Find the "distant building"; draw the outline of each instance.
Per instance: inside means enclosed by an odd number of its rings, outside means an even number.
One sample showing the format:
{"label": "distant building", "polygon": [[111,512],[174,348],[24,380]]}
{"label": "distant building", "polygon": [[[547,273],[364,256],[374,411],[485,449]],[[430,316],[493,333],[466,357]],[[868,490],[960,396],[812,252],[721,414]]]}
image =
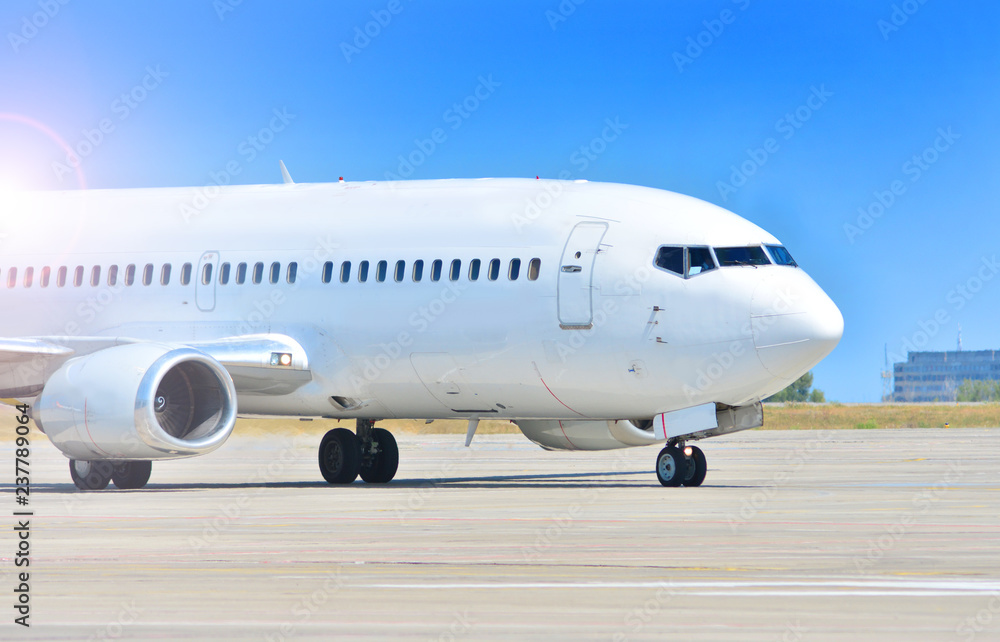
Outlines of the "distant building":
{"label": "distant building", "polygon": [[955,401],[958,387],[966,380],[1000,380],[1000,352],[993,350],[976,351],[916,352],[909,352],[907,361],[894,363],[893,374],[894,389],[891,400],[895,402],[912,402]]}

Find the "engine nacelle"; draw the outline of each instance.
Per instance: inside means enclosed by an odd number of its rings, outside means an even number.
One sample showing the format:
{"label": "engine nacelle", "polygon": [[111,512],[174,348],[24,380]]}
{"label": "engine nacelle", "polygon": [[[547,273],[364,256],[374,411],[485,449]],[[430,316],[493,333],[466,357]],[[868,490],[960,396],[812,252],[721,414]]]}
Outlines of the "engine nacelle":
{"label": "engine nacelle", "polygon": [[759,401],[745,406],[733,407],[721,404],[709,403],[659,414],[648,420],[520,420],[515,422],[527,438],[546,450],[605,450],[662,443],[672,440],[697,440],[763,426],[763,408]]}
{"label": "engine nacelle", "polygon": [[519,420],[515,422],[524,435],[530,440],[546,450],[605,450],[647,445],[659,442],[665,442],[666,438],[659,438],[651,431],[638,426],[645,422],[622,420]]}
{"label": "engine nacelle", "polygon": [[147,460],[189,457],[213,451],[225,442],[234,428],[237,410],[235,387],[226,369],[209,355],[187,347],[148,343],[134,343],[110,348],[69,360],[49,378],[33,410],[33,417],[55,446],[70,458],[80,460]]}

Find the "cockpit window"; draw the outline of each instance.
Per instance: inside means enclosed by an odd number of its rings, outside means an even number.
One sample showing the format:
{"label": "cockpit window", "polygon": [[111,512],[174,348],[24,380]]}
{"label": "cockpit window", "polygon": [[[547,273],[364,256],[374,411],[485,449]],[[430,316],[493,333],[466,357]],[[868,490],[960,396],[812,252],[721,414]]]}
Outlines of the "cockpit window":
{"label": "cockpit window", "polygon": [[661,246],[656,253],[655,264],[659,268],[687,278],[717,268],[716,264],[709,247],[693,247]]}
{"label": "cockpit window", "polygon": [[677,247],[665,246],[659,248],[656,258],[655,263],[659,268],[681,275],[684,275],[684,247]]}
{"label": "cockpit window", "polygon": [[708,247],[692,247],[688,248],[689,260],[689,265],[687,275],[690,277],[716,268],[715,262]]}
{"label": "cockpit window", "polygon": [[720,265],[724,267],[731,266],[746,266],[769,265],[770,262],[762,247],[758,246],[751,246],[747,247],[733,247],[715,248],[715,253]]}
{"label": "cockpit window", "polygon": [[797,267],[797,263],[793,259],[788,251],[785,247],[777,245],[767,245],[765,246],[776,264]]}

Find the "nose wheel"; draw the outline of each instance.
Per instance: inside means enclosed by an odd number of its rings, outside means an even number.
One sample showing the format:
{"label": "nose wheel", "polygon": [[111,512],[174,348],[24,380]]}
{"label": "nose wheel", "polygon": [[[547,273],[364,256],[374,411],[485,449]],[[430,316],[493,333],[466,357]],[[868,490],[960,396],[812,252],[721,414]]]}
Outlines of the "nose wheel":
{"label": "nose wheel", "polygon": [[702,485],[707,472],[707,462],[704,454],[701,449],[695,446],[686,447],[681,444],[669,444],[657,455],[656,466],[656,474],[661,485],[668,487],[689,486],[693,487]]}

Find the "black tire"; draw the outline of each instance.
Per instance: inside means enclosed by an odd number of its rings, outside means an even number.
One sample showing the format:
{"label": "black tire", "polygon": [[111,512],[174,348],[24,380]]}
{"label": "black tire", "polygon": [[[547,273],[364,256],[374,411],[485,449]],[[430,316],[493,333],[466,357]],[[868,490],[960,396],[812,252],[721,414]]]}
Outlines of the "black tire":
{"label": "black tire", "polygon": [[688,470],[683,485],[689,487],[696,487],[701,485],[706,477],[707,469],[707,461],[705,456],[701,449],[695,446],[691,446],[691,455],[688,459]]}
{"label": "black tire", "polygon": [[336,428],[326,433],[321,442],[318,455],[320,471],[325,480],[331,484],[350,484],[357,478],[360,471],[362,455],[360,442],[354,433],[344,428]]}
{"label": "black tire", "polygon": [[681,485],[687,475],[687,461],[683,453],[680,449],[673,446],[668,446],[661,450],[657,457],[656,464],[656,471],[657,477],[661,485],[668,487],[676,487]]}
{"label": "black tire", "polygon": [[393,479],[398,468],[399,458],[398,446],[393,436],[389,431],[379,428],[372,428],[372,435],[373,444],[376,450],[375,454],[370,457],[366,457],[360,471],[361,478],[368,483],[387,483]]}
{"label": "black tire", "polygon": [[95,461],[75,460],[71,459],[69,464],[72,480],[79,490],[104,490],[110,482],[114,468],[111,462],[99,460]]}
{"label": "black tire", "polygon": [[124,490],[139,489],[143,488],[147,483],[151,474],[152,461],[129,461],[119,463],[114,466],[113,472],[111,478],[116,488]]}

